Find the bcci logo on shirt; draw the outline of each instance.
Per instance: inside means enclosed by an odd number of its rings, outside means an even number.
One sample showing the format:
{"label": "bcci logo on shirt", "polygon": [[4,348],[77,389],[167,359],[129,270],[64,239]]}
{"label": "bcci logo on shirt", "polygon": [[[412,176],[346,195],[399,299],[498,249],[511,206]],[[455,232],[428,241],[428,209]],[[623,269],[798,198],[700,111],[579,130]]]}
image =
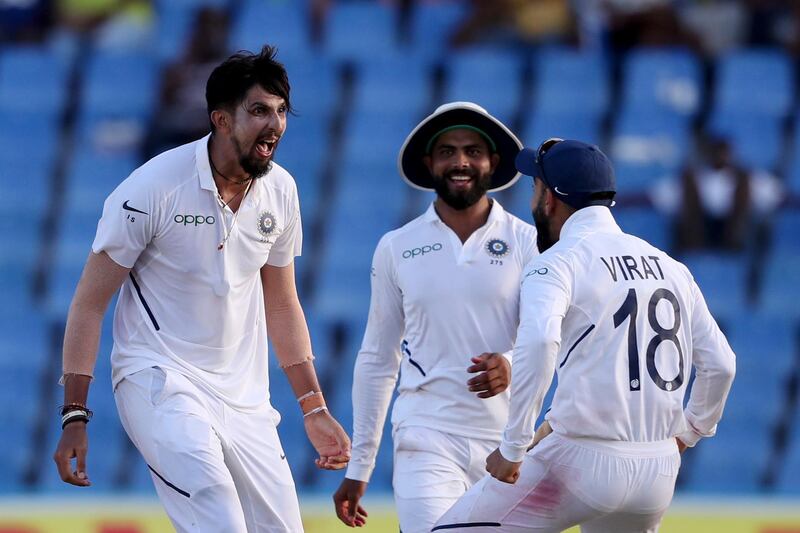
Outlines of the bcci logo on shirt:
{"label": "bcci logo on shirt", "polygon": [[495,258],[500,258],[504,257],[510,253],[510,248],[508,244],[504,241],[499,239],[492,239],[487,242],[486,246],[486,250],[489,255]]}
{"label": "bcci logo on shirt", "polygon": [[268,237],[275,231],[277,223],[275,215],[268,211],[264,211],[259,215],[258,222],[258,231],[263,237],[262,241]]}

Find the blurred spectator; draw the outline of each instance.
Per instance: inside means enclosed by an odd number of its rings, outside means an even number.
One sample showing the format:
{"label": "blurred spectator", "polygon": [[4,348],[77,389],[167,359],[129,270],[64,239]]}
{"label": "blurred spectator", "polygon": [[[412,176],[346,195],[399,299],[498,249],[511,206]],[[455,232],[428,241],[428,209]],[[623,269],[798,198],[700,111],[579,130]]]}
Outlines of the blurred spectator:
{"label": "blurred spectator", "polygon": [[604,0],[607,19],[609,43],[617,51],[623,53],[636,46],[687,46],[697,49],[700,43],[694,33],[682,24],[672,0]]}
{"label": "blurred spectator", "polygon": [[41,41],[47,32],[52,22],[52,6],[50,0],[0,0],[0,41]]}
{"label": "blurred spectator", "polygon": [[[703,0],[690,2],[681,12],[682,23],[698,37],[700,48],[706,56],[713,57],[718,55],[729,49],[742,45],[746,39],[748,20],[747,8],[741,1],[721,0]],[[724,27],[724,31],[719,30]]]}
{"label": "blurred spectator", "polygon": [[533,44],[544,41],[575,42],[576,26],[573,14],[568,0],[471,0],[472,9],[451,37],[451,45],[455,47],[465,46],[478,42],[509,42]]}
{"label": "blurred spectator", "polygon": [[158,107],[154,115],[154,119],[147,148],[147,157],[204,136],[209,130],[208,115],[206,109],[205,89],[207,80],[212,70],[229,55],[227,45],[229,30],[229,17],[226,11],[208,7],[198,10],[197,18],[185,52],[182,56],[165,68],[162,78],[161,92]]}
{"label": "blurred spectator", "polygon": [[743,168],[736,162],[730,144],[724,138],[711,138],[706,142],[700,164],[688,165],[682,174],[680,182],[669,180],[661,182],[652,193],[655,205],[675,217],[675,241],[677,250],[715,249],[738,251],[743,249],[751,232],[761,221],[762,215],[774,209],[782,200],[782,192],[779,182],[771,175],[762,171],[753,172]]}
{"label": "blurred spectator", "polygon": [[59,21],[62,27],[77,34],[92,35],[98,47],[107,48],[139,49],[148,47],[152,36],[153,9],[150,0],[57,0]]}

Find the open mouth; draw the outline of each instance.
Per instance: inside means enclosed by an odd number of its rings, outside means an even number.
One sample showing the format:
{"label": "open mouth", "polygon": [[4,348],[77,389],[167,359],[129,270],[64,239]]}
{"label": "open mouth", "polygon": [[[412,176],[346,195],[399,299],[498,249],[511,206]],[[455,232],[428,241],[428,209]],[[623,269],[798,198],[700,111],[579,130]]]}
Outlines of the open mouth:
{"label": "open mouth", "polygon": [[273,138],[274,139],[261,139],[257,142],[255,146],[257,154],[262,158],[266,159],[271,157],[273,153],[275,147],[277,143],[277,139]]}
{"label": "open mouth", "polygon": [[472,181],[472,177],[467,175],[450,175],[447,179],[451,182],[458,186],[466,186]]}

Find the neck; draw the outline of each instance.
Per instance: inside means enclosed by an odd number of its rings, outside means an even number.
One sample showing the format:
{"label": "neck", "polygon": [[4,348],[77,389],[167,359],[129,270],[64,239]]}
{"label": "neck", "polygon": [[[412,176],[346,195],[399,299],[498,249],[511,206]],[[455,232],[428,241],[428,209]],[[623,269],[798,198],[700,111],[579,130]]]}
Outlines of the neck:
{"label": "neck", "polygon": [[444,202],[441,198],[437,198],[434,203],[434,207],[441,220],[456,233],[463,244],[476,230],[486,224],[492,206],[492,202],[485,194],[474,205],[462,210],[456,210]]}
{"label": "neck", "polygon": [[250,180],[250,176],[242,169],[235,154],[217,138],[216,134],[212,133],[208,148],[213,178],[220,194],[224,197],[230,195],[234,195],[244,190]]}

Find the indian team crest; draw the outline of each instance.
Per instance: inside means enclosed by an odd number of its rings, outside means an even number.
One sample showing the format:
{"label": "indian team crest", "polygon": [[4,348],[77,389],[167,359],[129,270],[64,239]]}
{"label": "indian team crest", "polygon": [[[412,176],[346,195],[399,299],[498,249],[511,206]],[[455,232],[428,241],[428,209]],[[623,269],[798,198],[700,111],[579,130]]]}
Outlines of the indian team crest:
{"label": "indian team crest", "polygon": [[495,258],[500,258],[504,257],[509,254],[511,250],[509,245],[504,241],[500,239],[490,239],[486,245],[486,250],[489,255]]}
{"label": "indian team crest", "polygon": [[271,235],[275,231],[277,223],[275,215],[269,211],[264,211],[260,213],[258,220],[258,229],[262,236],[267,237]]}

